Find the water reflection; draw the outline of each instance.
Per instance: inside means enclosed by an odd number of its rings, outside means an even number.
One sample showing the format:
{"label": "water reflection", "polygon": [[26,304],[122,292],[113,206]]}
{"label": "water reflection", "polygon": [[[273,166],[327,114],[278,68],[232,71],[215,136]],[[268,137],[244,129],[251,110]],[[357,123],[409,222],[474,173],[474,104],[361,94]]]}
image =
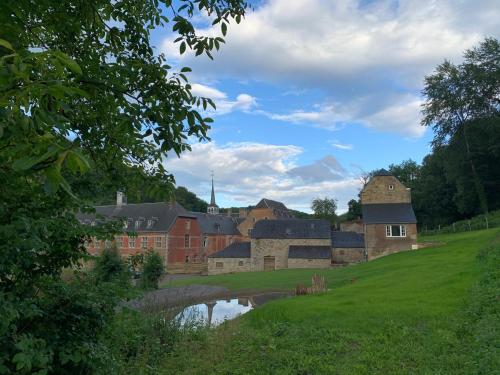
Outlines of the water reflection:
{"label": "water reflection", "polygon": [[219,325],[226,320],[230,320],[253,309],[255,306],[249,298],[243,297],[224,300],[220,300],[192,305],[187,307],[175,317],[183,324],[187,322],[201,322],[213,326]]}

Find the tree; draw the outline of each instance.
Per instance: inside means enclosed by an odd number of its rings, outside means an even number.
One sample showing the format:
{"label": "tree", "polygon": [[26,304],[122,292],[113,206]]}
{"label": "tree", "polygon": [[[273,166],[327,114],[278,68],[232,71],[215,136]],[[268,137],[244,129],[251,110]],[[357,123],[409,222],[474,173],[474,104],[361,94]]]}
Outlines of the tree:
{"label": "tree", "polygon": [[473,152],[470,141],[470,132],[474,130],[475,121],[500,116],[500,44],[496,39],[487,38],[477,47],[466,51],[464,55],[464,62],[457,66],[447,60],[436,68],[436,72],[425,79],[425,86],[423,93],[427,98],[423,106],[423,116],[422,124],[433,128],[435,135],[433,142],[434,147],[447,144],[451,138],[460,134],[465,146],[465,151],[472,175],[473,181],[480,206],[483,212],[488,212],[488,203],[483,184],[472,157]]}
{"label": "tree", "polygon": [[[208,56],[224,42],[222,38],[197,35],[190,19],[199,12],[220,26],[225,36],[230,20],[241,21],[247,4],[239,0],[180,0],[174,9],[172,1],[134,0],[113,1],[109,0],[73,1],[29,0],[23,1],[5,0],[0,3],[0,151],[0,306],[2,321],[0,328],[0,368],[3,373],[23,372],[90,373],[97,350],[97,333],[113,310],[113,296],[95,292],[91,289],[78,289],[79,283],[67,284],[61,280],[61,269],[78,266],[86,254],[84,242],[94,236],[105,240],[121,230],[119,223],[106,223],[93,227],[82,225],[75,218],[76,211],[90,209],[79,195],[92,183],[98,191],[108,191],[114,183],[115,189],[145,186],[146,181],[154,180],[169,188],[158,192],[164,195],[171,193],[174,179],[164,168],[164,159],[169,151],[178,154],[191,149],[188,140],[207,140],[211,121],[196,109],[216,106],[210,99],[193,97],[186,74],[191,70],[186,67],[172,68],[163,54],[157,54],[150,42],[150,29],[171,24],[181,53],[189,49]],[[136,169],[131,178],[125,172],[128,168]]]}
{"label": "tree", "polygon": [[361,203],[358,200],[352,199],[348,202],[348,211],[346,215],[346,220],[353,220],[358,219],[362,217],[361,207]]}
{"label": "tree", "polygon": [[175,200],[181,205],[189,211],[200,212],[207,212],[207,202],[199,198],[195,194],[184,187],[176,187],[174,194]]}
{"label": "tree", "polygon": [[405,185],[407,187],[413,189],[417,180],[419,176],[420,170],[420,166],[414,161],[410,159],[404,161],[399,164],[393,164],[389,165],[389,172]]}
{"label": "tree", "polygon": [[149,251],[145,256],[142,268],[142,272],[140,281],[143,288],[148,289],[157,289],[159,280],[164,273],[164,266],[162,257],[158,253],[153,251]]}
{"label": "tree", "polygon": [[333,223],[336,218],[337,200],[333,199],[325,197],[326,198],[321,198],[317,197],[312,201],[311,208],[314,212],[314,216],[319,219],[324,219],[328,220]]}

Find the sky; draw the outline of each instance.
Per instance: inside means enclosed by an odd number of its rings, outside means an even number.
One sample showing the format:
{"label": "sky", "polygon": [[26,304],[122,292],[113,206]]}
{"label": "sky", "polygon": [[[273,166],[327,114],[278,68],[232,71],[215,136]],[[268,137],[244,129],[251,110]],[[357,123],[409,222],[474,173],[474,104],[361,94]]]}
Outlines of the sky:
{"label": "sky", "polygon": [[[255,205],[263,197],[281,201],[289,208],[310,212],[311,201],[316,197],[337,198],[339,213],[346,212],[349,199],[356,198],[361,186],[361,174],[409,159],[419,162],[429,153],[433,130],[420,126],[424,78],[446,59],[459,64],[464,51],[487,37],[500,38],[500,0],[357,0],[269,0],[256,2],[239,25],[232,23],[220,51],[213,51],[214,60],[189,52],[179,56],[179,45],[173,43],[172,25],[152,32],[152,40],[158,51],[165,53],[169,62],[177,67],[188,66],[194,70],[189,76],[195,95],[213,98],[218,109],[208,113],[215,121],[209,133],[212,142],[199,143],[193,140],[192,150],[179,157],[171,155],[165,159],[165,167],[174,175],[179,186],[185,186],[206,201],[210,199],[210,176],[213,169],[217,204],[222,207]],[[213,27],[203,14],[194,19],[198,34],[220,36],[220,26]]]}

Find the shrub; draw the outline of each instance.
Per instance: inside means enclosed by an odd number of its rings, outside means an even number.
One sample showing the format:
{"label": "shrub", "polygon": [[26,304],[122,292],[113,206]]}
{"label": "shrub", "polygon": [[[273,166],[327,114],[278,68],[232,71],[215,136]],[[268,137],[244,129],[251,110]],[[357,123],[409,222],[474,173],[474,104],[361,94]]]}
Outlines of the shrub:
{"label": "shrub", "polygon": [[130,273],[126,263],[119,254],[116,246],[113,246],[108,249],[104,249],[103,253],[97,258],[94,271],[97,282],[118,282],[121,284],[128,284],[130,279]]}
{"label": "shrub", "polygon": [[149,251],[145,256],[143,265],[142,269],[141,282],[141,286],[146,289],[157,289],[159,280],[164,273],[163,258],[157,253],[153,251]]}

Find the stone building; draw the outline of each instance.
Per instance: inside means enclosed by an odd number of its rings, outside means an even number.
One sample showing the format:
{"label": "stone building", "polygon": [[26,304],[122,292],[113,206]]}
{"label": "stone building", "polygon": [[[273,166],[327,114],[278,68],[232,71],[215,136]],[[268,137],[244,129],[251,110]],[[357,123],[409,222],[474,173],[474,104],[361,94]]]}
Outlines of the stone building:
{"label": "stone building", "polygon": [[247,272],[251,270],[250,264],[251,254],[251,242],[235,242],[222,250],[213,254],[208,257],[208,275],[214,275],[226,273]]}
{"label": "stone building", "polygon": [[238,226],[239,231],[245,238],[249,239],[251,235],[251,232],[256,222],[267,219],[271,220],[276,219],[294,218],[291,213],[283,203],[265,198],[262,198],[257,205],[247,212],[243,219]]}
{"label": "stone building", "polygon": [[331,235],[332,239],[332,252],[331,254],[332,264],[345,264],[362,262],[366,260],[365,245],[364,234],[350,231],[332,231]]}
{"label": "stone building", "polygon": [[410,250],[416,247],[417,239],[417,221],[411,203],[411,191],[386,170],[382,169],[373,175],[361,192],[361,202],[366,254],[368,261],[382,256],[405,250]]}

